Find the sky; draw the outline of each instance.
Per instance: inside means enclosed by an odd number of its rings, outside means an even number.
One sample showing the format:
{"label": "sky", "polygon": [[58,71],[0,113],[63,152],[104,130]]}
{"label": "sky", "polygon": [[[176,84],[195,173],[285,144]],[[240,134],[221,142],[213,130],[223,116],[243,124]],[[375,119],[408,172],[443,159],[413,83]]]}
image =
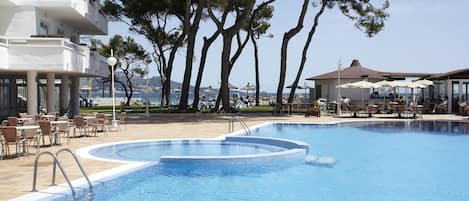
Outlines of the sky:
{"label": "sky", "polygon": [[[336,70],[340,62],[343,67],[348,67],[353,59],[358,59],[363,66],[379,71],[440,73],[463,68],[469,68],[469,28],[468,24],[469,14],[466,10],[469,6],[469,1],[465,0],[442,1],[438,0],[390,0],[389,17],[385,24],[385,29],[372,38],[368,38],[366,34],[357,29],[352,21],[341,14],[337,8],[326,10],[320,19],[319,25],[308,52],[306,64],[300,82],[312,85],[311,81],[306,81],[305,78]],[[271,26],[268,33],[273,34],[273,38],[262,38],[258,40],[260,63],[260,85],[261,91],[276,92],[278,84],[280,68],[280,50],[283,34],[296,25],[298,17],[303,1],[299,0],[277,0],[274,4],[274,17],[270,20]],[[302,50],[312,23],[314,15],[318,9],[310,6],[305,21],[305,25],[302,31],[290,41],[288,52],[286,86],[294,81],[301,58]],[[229,82],[239,87],[255,82],[254,60],[252,44],[248,44],[232,71]],[[218,89],[220,77],[221,37],[218,38],[209,51],[202,84],[202,88],[211,85]],[[96,38],[106,41],[115,34],[128,35],[133,37],[148,50],[152,50],[151,46],[145,38],[128,31],[128,26],[122,23],[110,22],[108,36]],[[196,46],[196,56],[190,85],[194,85],[197,72],[203,36],[210,36],[215,28],[210,20],[201,23]],[[185,48],[178,52],[173,71],[172,80],[182,82],[185,65]],[[156,65],[150,65],[150,76],[156,76]],[[378,7],[383,0],[371,0]],[[286,88],[284,92],[290,91]]]}

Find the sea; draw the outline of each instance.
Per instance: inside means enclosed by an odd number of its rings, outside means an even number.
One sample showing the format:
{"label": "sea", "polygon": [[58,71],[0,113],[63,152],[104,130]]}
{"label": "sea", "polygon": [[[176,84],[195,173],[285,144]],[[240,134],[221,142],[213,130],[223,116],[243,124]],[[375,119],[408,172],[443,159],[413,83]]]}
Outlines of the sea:
{"label": "sea", "polygon": [[[160,105],[161,95],[160,91],[148,92],[147,94],[146,92],[134,91],[131,101],[131,104],[144,104],[147,99],[151,105]],[[82,97],[86,97],[93,99],[93,104],[100,105],[112,105],[112,98],[110,95],[108,90],[104,93],[100,90],[93,90],[89,96],[87,90],[81,90]],[[180,92],[172,92],[170,95],[170,105],[178,105],[181,94]],[[116,102],[117,106],[121,102],[125,102],[126,100],[124,91],[117,90],[115,94],[116,98]],[[255,93],[251,92],[247,95],[245,91],[232,91],[230,93],[230,97],[241,96],[245,97],[248,96],[253,97]],[[210,100],[214,100],[218,97],[216,92],[208,93],[201,92],[200,95],[202,98]],[[272,93],[261,93],[261,97],[272,97],[275,95]],[[193,101],[194,97],[194,93],[190,91],[189,96],[189,104]]]}

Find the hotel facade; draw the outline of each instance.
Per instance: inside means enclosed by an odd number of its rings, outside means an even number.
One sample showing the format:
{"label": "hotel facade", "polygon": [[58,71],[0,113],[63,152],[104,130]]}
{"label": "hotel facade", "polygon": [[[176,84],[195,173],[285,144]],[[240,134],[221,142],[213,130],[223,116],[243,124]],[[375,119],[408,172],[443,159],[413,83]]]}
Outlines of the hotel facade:
{"label": "hotel facade", "polygon": [[67,112],[71,115],[79,114],[80,84],[80,78],[105,76],[109,73],[105,58],[86,45],[80,43],[80,36],[87,35],[107,35],[108,21],[100,11],[100,3],[96,0],[1,0],[0,5],[0,119],[9,116],[17,116],[21,111],[30,114],[36,114],[40,112]]}

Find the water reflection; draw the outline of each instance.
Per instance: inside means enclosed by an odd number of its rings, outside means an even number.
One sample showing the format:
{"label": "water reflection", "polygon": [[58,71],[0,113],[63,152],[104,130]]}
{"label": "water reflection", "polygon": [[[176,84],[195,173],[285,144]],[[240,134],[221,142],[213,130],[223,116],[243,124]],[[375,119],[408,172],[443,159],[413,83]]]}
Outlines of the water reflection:
{"label": "water reflection", "polygon": [[364,122],[342,123],[337,126],[342,127],[353,127],[369,131],[377,131],[382,133],[391,132],[395,133],[396,131],[401,132],[423,132],[435,134],[446,135],[465,135],[469,134],[469,123],[465,122],[455,121],[384,121],[382,122]]}

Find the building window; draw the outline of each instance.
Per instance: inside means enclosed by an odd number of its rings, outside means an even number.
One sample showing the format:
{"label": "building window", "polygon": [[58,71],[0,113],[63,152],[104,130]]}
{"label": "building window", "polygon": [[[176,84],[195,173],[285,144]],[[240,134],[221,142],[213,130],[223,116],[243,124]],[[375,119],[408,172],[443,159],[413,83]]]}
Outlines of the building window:
{"label": "building window", "polygon": [[43,21],[41,21],[40,24],[39,34],[42,35],[48,35],[48,24]]}
{"label": "building window", "polygon": [[1,98],[0,101],[0,110],[10,109],[10,98],[6,98],[9,97],[10,97],[10,81],[7,77],[6,79],[0,79],[0,96],[4,98]]}
{"label": "building window", "polygon": [[60,29],[59,27],[57,30],[57,35],[61,35],[64,36],[65,34],[64,30]]}

